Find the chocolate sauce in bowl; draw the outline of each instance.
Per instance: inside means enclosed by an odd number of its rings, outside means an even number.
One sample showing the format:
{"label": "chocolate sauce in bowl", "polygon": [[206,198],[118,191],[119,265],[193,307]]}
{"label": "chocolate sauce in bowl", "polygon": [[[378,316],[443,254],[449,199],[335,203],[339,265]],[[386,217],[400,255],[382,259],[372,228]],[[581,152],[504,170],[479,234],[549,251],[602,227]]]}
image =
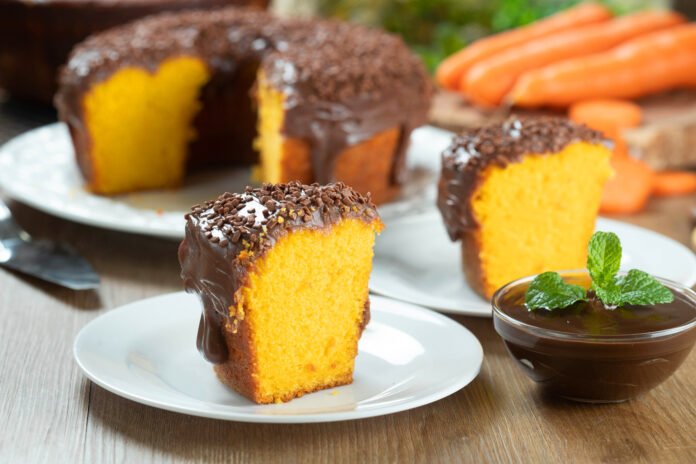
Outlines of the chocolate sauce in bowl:
{"label": "chocolate sauce in bowl", "polygon": [[[527,374],[550,393],[572,399],[591,402],[613,402],[626,400],[655,387],[670,376],[687,356],[696,341],[696,299],[690,290],[677,288],[666,283],[675,296],[673,303],[641,306],[629,305],[612,309],[605,308],[599,301],[579,302],[565,309],[529,311],[524,305],[524,294],[529,284],[528,280],[510,287],[494,298],[495,308],[494,326],[504,341],[509,352]],[[566,276],[564,280],[587,287],[589,283],[587,276]]]}

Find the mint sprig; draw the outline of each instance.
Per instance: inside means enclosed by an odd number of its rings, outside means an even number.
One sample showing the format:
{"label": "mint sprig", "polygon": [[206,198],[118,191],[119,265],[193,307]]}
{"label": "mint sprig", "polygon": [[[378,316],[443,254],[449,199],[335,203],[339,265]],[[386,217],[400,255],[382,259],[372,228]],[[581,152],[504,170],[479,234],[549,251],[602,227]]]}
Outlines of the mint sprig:
{"label": "mint sprig", "polygon": [[[595,232],[588,245],[587,267],[592,281],[590,291],[609,309],[624,305],[645,305],[671,303],[674,297],[671,291],[650,275],[640,270],[632,269],[625,275],[617,277],[620,266],[622,251],[620,241],[614,232]],[[565,308],[579,301],[588,301],[592,296],[581,287],[566,283],[557,272],[543,272],[532,281],[525,294],[525,304],[530,311],[540,309],[552,310]]]}

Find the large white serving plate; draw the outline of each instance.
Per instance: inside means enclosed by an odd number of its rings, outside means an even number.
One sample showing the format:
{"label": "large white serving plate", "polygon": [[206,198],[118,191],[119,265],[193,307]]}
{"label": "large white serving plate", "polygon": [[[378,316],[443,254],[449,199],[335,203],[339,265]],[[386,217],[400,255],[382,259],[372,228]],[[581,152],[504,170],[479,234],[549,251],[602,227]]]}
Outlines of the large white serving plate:
{"label": "large white serving plate", "polygon": [[196,350],[195,341],[201,311],[198,298],[181,292],[139,301],[108,312],[86,325],[77,336],[74,345],[75,359],[87,377],[109,391],[137,402],[176,412],[211,418],[246,422],[299,423],[339,421],[379,416],[406,410],[437,401],[463,388],[478,375],[483,358],[482,348],[474,335],[455,321],[430,310],[378,296],[371,297],[371,320],[360,339],[353,384],[312,393],[284,404],[257,405],[222,385],[210,366]]}
{"label": "large white serving plate", "polygon": [[[491,317],[491,304],[476,294],[465,282],[461,264],[460,243],[451,243],[438,211],[432,211],[390,222],[381,235],[377,238],[373,270],[369,286],[372,292],[450,313]],[[696,285],[696,257],[691,250],[677,242],[655,232],[636,226],[609,219],[599,218],[596,224],[596,230],[615,232],[619,237],[623,248],[622,269],[638,268],[651,274],[677,282],[689,287]]]}
{"label": "large white serving plate", "polygon": [[[229,168],[195,174],[188,177],[183,187],[179,189],[137,193],[110,197],[95,195],[83,189],[83,180],[75,163],[74,152],[66,126],[60,122],[32,130],[16,137],[0,148],[0,189],[13,198],[50,214],[85,224],[115,230],[178,239],[183,237],[183,216],[191,206],[216,197],[226,191],[242,191],[250,182],[250,169]],[[439,167],[439,154],[450,141],[452,133],[433,127],[425,126],[414,131],[407,155],[408,177],[404,191],[396,201],[379,209],[385,218],[401,215],[407,211],[419,210],[432,203],[435,196],[434,186]]]}

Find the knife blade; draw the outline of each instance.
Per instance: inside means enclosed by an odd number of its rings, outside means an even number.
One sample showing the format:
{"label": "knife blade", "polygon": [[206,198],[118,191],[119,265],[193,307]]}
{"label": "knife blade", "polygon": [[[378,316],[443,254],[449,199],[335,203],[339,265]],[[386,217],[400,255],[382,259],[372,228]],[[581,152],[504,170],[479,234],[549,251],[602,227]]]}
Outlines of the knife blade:
{"label": "knife blade", "polygon": [[90,264],[71,247],[64,243],[47,240],[35,240],[18,226],[13,219],[9,209],[0,199],[0,265],[74,290],[84,290],[97,288],[100,282],[99,276],[95,273]]}

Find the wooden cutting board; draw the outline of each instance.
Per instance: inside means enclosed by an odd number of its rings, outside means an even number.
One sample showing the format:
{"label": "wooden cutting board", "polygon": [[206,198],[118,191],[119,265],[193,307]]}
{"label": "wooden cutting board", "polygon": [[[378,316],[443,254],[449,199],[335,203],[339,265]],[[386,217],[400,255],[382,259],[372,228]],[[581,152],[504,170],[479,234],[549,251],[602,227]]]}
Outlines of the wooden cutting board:
{"label": "wooden cutting board", "polygon": [[[644,119],[642,126],[624,132],[624,136],[634,156],[643,159],[655,169],[696,168],[696,91],[677,91],[643,99],[638,102],[643,109]],[[511,108],[501,108],[493,110],[482,110],[467,103],[460,95],[450,92],[438,91],[435,96],[430,115],[431,124],[456,131],[501,121],[512,115],[527,116],[545,114],[565,114],[548,110],[527,110]]]}

